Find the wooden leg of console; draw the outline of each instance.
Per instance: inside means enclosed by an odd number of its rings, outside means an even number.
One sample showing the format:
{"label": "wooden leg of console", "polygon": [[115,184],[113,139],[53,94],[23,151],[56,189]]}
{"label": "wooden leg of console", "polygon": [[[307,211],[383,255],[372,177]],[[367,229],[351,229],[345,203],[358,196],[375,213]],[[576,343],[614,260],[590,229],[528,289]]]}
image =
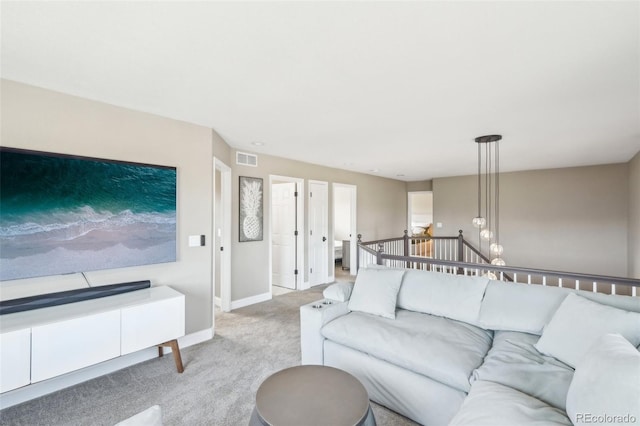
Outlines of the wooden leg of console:
{"label": "wooden leg of console", "polygon": [[158,345],[159,357],[163,357],[163,347],[171,347],[178,373],[183,373],[184,369],[181,357],[178,341],[175,339]]}

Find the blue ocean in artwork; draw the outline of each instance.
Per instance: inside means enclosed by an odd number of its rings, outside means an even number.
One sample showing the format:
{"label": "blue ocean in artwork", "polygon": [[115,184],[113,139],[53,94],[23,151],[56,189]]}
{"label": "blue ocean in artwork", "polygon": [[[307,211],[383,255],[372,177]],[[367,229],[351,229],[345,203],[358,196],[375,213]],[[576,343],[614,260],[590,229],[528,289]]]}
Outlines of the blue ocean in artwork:
{"label": "blue ocean in artwork", "polygon": [[0,280],[5,280],[176,261],[176,170],[172,168],[2,149],[0,153]]}

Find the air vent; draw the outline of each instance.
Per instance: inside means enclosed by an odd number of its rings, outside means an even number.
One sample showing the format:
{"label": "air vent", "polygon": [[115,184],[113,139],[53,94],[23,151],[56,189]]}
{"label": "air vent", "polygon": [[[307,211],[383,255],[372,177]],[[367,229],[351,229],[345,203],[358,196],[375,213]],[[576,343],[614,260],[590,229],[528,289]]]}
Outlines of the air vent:
{"label": "air vent", "polygon": [[243,165],[248,166],[257,167],[258,164],[257,155],[246,153],[241,152],[237,152],[236,155],[236,163],[239,165]]}

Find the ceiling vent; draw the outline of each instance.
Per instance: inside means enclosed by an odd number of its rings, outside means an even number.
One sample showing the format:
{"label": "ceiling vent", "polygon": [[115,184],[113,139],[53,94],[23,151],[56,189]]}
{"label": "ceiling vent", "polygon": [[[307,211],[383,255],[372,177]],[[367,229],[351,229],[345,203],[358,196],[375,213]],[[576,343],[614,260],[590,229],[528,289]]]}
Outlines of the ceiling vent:
{"label": "ceiling vent", "polygon": [[236,163],[239,165],[257,167],[258,164],[257,155],[246,153],[240,152],[236,152]]}

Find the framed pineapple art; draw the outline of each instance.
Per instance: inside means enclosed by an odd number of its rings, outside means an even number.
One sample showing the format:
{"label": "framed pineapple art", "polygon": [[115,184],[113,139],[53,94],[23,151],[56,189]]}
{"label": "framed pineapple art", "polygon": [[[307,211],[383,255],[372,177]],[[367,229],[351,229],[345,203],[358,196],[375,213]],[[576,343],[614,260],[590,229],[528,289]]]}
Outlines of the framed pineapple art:
{"label": "framed pineapple art", "polygon": [[263,178],[257,178],[247,177],[239,176],[240,203],[239,214],[239,242],[258,241],[263,241]]}

